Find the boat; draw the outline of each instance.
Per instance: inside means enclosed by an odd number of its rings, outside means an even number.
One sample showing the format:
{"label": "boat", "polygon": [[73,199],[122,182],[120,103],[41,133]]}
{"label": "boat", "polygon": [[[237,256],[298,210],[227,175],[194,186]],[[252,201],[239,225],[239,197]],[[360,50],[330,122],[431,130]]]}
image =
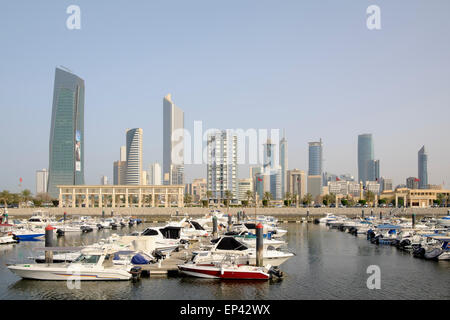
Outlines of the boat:
{"label": "boat", "polygon": [[19,240],[15,238],[12,232],[12,227],[14,227],[10,224],[0,224],[0,244],[6,244],[17,243],[18,241],[16,240]]}
{"label": "boat", "polygon": [[[194,251],[191,260],[194,263],[211,263],[214,261],[221,261],[226,255],[235,255],[238,263],[254,265],[256,264],[256,249],[252,248],[231,236],[224,236],[217,239],[211,240],[212,246],[202,250]],[[295,255],[293,253],[276,250],[267,249],[263,251],[263,262],[274,266],[279,266]]]}
{"label": "boat", "polygon": [[40,263],[32,264],[20,264],[8,265],[8,270],[25,279],[44,280],[55,280],[59,281],[76,280],[87,281],[85,280],[97,281],[129,280],[136,276],[140,273],[140,268],[129,265],[114,265],[113,260],[114,256],[112,252],[108,252],[104,250],[94,249],[83,249],[77,259],[70,263],[54,263],[44,264]]}
{"label": "boat", "polygon": [[190,262],[178,265],[178,268],[180,272],[187,275],[201,278],[216,279],[241,280],[268,280],[275,276],[281,278],[283,274],[278,268],[267,265],[264,267],[260,267],[244,264],[238,264],[234,261],[232,256],[226,256],[223,261],[217,262],[195,264]]}
{"label": "boat", "polygon": [[443,217],[439,219],[437,219],[437,223],[443,226],[450,227],[450,214],[448,215]]}
{"label": "boat", "polygon": [[14,231],[13,230],[13,235],[17,240],[21,241],[25,241],[36,240],[41,238],[45,236],[45,232],[43,229],[29,228],[31,229],[22,228]]}

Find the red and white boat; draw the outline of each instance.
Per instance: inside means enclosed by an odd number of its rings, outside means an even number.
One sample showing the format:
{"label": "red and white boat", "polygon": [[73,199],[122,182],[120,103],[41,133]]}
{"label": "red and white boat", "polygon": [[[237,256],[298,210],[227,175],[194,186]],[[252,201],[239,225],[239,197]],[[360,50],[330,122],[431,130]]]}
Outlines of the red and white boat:
{"label": "red and white boat", "polygon": [[187,264],[178,265],[178,269],[183,273],[190,276],[213,279],[227,279],[250,280],[270,280],[274,275],[281,278],[282,274],[280,270],[269,266],[265,267],[258,267],[249,265],[235,264],[212,263],[208,264],[203,264],[185,263]]}

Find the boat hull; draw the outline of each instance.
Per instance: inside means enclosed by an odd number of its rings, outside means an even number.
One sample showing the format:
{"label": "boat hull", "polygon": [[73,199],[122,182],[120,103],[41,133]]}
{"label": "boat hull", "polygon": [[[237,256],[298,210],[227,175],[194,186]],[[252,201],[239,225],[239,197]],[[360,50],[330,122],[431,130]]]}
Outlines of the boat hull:
{"label": "boat hull", "polygon": [[270,279],[270,275],[264,272],[257,268],[254,270],[246,270],[232,269],[230,270],[225,268],[222,270],[216,266],[210,265],[202,265],[186,266],[180,265],[178,267],[181,272],[187,275],[196,277],[212,279],[245,280],[266,280]]}

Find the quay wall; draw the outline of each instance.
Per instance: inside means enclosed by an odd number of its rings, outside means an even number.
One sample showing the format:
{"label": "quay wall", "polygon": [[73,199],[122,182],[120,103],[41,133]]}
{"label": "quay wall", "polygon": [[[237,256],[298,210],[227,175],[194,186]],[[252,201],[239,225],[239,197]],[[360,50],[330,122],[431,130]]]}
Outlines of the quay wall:
{"label": "quay wall", "polygon": [[[340,215],[345,215],[349,217],[356,216],[361,216],[363,209],[365,216],[369,216],[373,212],[377,217],[381,211],[384,217],[392,212],[397,216],[410,216],[414,213],[418,216],[443,216],[447,214],[450,208],[404,208],[400,209],[390,208],[368,208],[257,208],[256,214],[261,215],[269,215],[281,218],[291,219],[306,217],[309,210],[309,217],[319,217],[329,213]],[[75,215],[101,216],[104,209],[106,216],[110,216],[113,209],[113,215],[126,215],[146,217],[157,217],[168,218],[178,212],[182,214],[186,213],[190,216],[202,216],[210,212],[210,208],[188,207],[181,208],[173,207],[169,208],[157,207],[135,208],[127,208],[123,207],[119,208],[84,208],[42,208],[42,210],[48,212],[53,215],[61,216],[66,212],[68,216]],[[30,216],[38,208],[9,208],[8,213],[10,217],[19,216]],[[249,216],[255,215],[255,208],[228,208],[219,208],[224,213],[230,212],[233,216],[239,211],[243,211]]]}

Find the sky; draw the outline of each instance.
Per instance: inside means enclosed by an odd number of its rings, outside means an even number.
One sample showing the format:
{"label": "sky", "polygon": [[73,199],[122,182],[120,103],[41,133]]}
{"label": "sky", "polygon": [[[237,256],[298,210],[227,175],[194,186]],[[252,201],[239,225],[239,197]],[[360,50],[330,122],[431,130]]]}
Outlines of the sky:
{"label": "sky", "polygon": [[[380,159],[381,175],[393,179],[394,185],[405,183],[406,177],[417,176],[417,152],[424,144],[427,150],[429,183],[450,185],[450,150],[448,146],[450,111],[450,1],[386,0],[322,0],[245,0],[224,0],[68,1],[4,1],[0,13],[0,151],[0,188],[16,192],[26,187],[35,193],[35,171],[47,167],[55,67],[63,65],[85,80],[85,182],[98,185],[103,174],[112,181],[113,161],[118,160],[120,146],[125,144],[125,129],[143,127],[143,146],[144,170],[152,161],[162,162],[162,102],[165,95],[171,92],[174,103],[185,111],[185,127],[192,131],[194,121],[203,121],[203,128],[285,129],[288,142],[289,168],[308,169],[308,141],[323,140],[324,170],[337,174],[349,173],[357,177],[357,135],[372,132],[376,159]],[[66,27],[66,8],[77,4],[81,10],[81,30],[71,30]],[[381,8],[381,30],[368,30],[366,7],[375,4]],[[186,165],[186,182],[198,177],[206,177],[205,165]],[[239,177],[248,177],[248,166],[239,168]]]}

